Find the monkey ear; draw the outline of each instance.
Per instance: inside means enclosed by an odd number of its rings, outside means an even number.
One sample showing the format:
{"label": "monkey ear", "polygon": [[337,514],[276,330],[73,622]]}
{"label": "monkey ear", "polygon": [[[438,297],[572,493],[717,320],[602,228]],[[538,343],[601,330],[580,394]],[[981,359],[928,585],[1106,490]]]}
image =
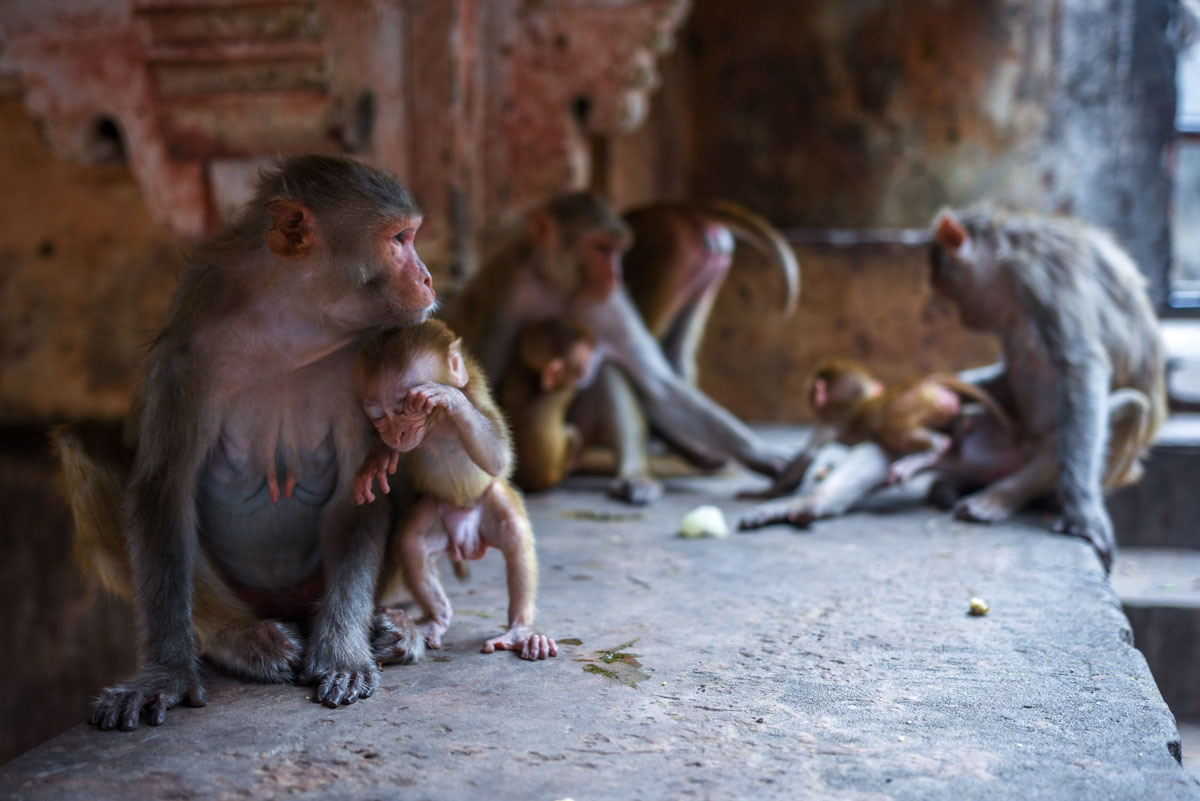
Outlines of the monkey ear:
{"label": "monkey ear", "polygon": [[950,252],[956,252],[964,246],[969,239],[968,233],[963,225],[948,211],[943,211],[939,215],[935,224],[935,239],[937,243]]}
{"label": "monkey ear", "polygon": [[277,200],[266,205],[266,209],[272,217],[274,225],[266,234],[265,239],[267,245],[276,254],[283,257],[303,256],[309,252],[316,242],[316,232],[313,214],[305,205],[292,200]]}
{"label": "monkey ear", "polygon": [[812,397],[812,404],[815,410],[822,410],[828,403],[828,385],[826,379],[817,379],[813,382]]}
{"label": "monkey ear", "polygon": [[561,387],[565,377],[566,365],[564,358],[554,358],[547,362],[543,368],[541,375],[541,385],[543,392],[549,392],[557,389]]}
{"label": "monkey ear", "polygon": [[450,346],[449,351],[448,366],[453,384],[460,388],[465,387],[469,380],[468,372],[466,366],[465,359],[462,352],[462,341],[459,337]]}
{"label": "monkey ear", "polygon": [[551,248],[557,244],[557,225],[551,213],[544,209],[537,209],[529,213],[526,226],[527,234],[533,245],[540,250]]}

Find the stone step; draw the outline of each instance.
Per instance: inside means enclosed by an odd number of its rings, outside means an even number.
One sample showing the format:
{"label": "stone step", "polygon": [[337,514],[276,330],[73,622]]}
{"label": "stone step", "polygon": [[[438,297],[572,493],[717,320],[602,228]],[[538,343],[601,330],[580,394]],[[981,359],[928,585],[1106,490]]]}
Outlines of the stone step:
{"label": "stone step", "polygon": [[1112,516],[1118,544],[1123,548],[1143,547],[1200,548],[1200,413],[1174,413],[1163,426],[1147,461],[1145,476],[1139,484],[1116,491],[1109,496],[1108,507]]}
{"label": "stone step", "polygon": [[1111,583],[1121,602],[1133,628],[1135,646],[1143,653],[1167,704],[1180,720],[1200,722],[1200,550],[1157,548],[1125,548],[1120,551],[1111,576]]}
{"label": "stone step", "polygon": [[[604,477],[574,477],[561,490],[528,497],[541,563],[538,628],[561,639],[558,658],[530,665],[509,654],[480,654],[480,644],[503,627],[506,602],[502,561],[494,553],[472,566],[472,579],[446,586],[457,614],[441,649],[415,667],[388,667],[375,697],[332,711],[306,700],[308,687],[254,685],[212,678],[207,708],[173,710],[163,727],[108,734],[81,725],[0,767],[0,798],[101,801],[134,797],[477,798],[735,798],[777,799],[880,798],[1186,799],[1200,801],[1200,783],[1181,768],[1179,733],[1140,653],[1130,646],[1129,624],[1088,543],[1051,533],[1042,518],[979,527],[921,508],[886,514],[852,514],[802,532],[783,526],[721,540],[684,540],[675,535],[682,514],[701,504],[717,504],[731,520],[752,505],[732,498],[737,490],[762,484],[743,472],[670,478],[661,503],[637,510],[606,499]],[[14,712],[41,702],[37,683],[22,694]],[[985,617],[966,613],[972,595],[991,604]],[[38,629],[69,637],[73,631],[48,624]]]}

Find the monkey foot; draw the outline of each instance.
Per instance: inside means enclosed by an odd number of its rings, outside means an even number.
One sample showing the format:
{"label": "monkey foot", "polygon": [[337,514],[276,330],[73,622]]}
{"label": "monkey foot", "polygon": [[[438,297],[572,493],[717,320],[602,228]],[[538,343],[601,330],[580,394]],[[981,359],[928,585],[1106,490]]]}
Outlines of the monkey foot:
{"label": "monkey foot", "polygon": [[758,490],[743,490],[736,492],[735,498],[742,500],[768,500],[791,494],[796,490],[797,484],[790,482],[784,483],[774,483],[770,486],[764,489]]}
{"label": "monkey foot", "polygon": [[634,505],[646,505],[661,498],[663,491],[662,484],[656,480],[647,476],[633,476],[614,480],[608,491],[610,496]]}
{"label": "monkey foot", "polygon": [[410,617],[400,608],[379,608],[373,620],[372,643],[372,653],[375,660],[383,664],[395,664],[408,665],[417,663],[425,653],[426,641]]}
{"label": "monkey foot", "polygon": [[954,482],[945,480],[937,480],[930,487],[926,496],[926,502],[938,509],[945,511],[952,510],[961,496],[959,488]]}
{"label": "monkey foot", "polygon": [[779,523],[788,523],[798,528],[808,529],[820,516],[805,506],[798,506],[786,505],[782,506],[773,506],[745,515],[739,520],[738,527],[740,531],[747,531]]}
{"label": "monkey foot", "polygon": [[303,642],[298,630],[294,626],[268,619],[246,629],[221,632],[204,651],[204,656],[224,670],[238,676],[265,683],[286,683],[294,681],[303,651]]}
{"label": "monkey foot", "polygon": [[103,690],[93,704],[90,722],[104,730],[119,728],[126,731],[138,728],[140,720],[144,715],[151,725],[161,725],[164,721],[167,710],[180,703],[193,707],[202,707],[206,705],[205,691],[195,670],[190,668],[175,670],[163,667],[152,667],[144,669],[123,684]]}
{"label": "monkey foot", "polygon": [[957,519],[975,522],[997,522],[1006,519],[1012,515],[1014,511],[1012,504],[1006,497],[997,493],[984,492],[972,495],[959,501],[954,508],[954,515]]}
{"label": "monkey foot", "polygon": [[1106,527],[1103,520],[1087,521],[1073,521],[1065,517],[1054,526],[1055,531],[1061,533],[1082,538],[1090,542],[1093,546],[1107,574],[1111,572],[1111,568],[1115,546],[1115,542],[1110,523]]}
{"label": "monkey foot", "polygon": [[440,635],[444,634],[448,627],[435,621],[427,621],[416,626],[416,629],[425,645],[433,649],[440,649],[442,643]]}

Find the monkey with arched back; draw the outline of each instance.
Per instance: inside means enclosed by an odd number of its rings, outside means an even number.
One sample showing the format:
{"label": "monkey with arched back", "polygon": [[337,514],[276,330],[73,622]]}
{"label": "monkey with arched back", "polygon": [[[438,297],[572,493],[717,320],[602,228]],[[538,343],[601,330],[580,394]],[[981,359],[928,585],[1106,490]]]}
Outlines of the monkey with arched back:
{"label": "monkey with arched back", "polygon": [[1038,445],[1020,467],[957,502],[957,516],[983,522],[1003,519],[1038,497],[1057,492],[1063,507],[1062,531],[1089,539],[1108,569],[1115,546],[1112,524],[1104,505],[1103,489],[1135,482],[1142,473],[1140,459],[1166,415],[1163,348],[1145,280],[1130,257],[1103,231],[1074,219],[975,208],[942,211],[934,221],[930,276],[934,290],[954,302],[966,327],[996,333],[1002,344],[1003,362],[968,375],[1009,408],[1024,440]]}
{"label": "monkey with arched back", "polygon": [[91,720],[102,728],[134,729],[143,717],[157,726],[175,704],[204,705],[197,658],[200,654],[232,673],[262,681],[304,681],[316,684],[315,700],[334,707],[371,696],[379,679],[378,661],[411,661],[424,647],[411,622],[401,614],[376,612],[375,601],[391,511],[385,504],[355,507],[353,479],[375,436],[354,395],[352,367],[360,346],[380,329],[422,322],[434,307],[432,279],[413,246],[423,215],[404,188],[392,175],[343,157],[305,156],[287,159],[261,176],[254,197],[237,221],[195,249],[171,303],[166,324],[148,350],[126,454],[103,451],[80,427],[65,427],[56,436],[77,527],[77,554],[111,589],[132,597],[139,637],[138,673],[99,694]]}

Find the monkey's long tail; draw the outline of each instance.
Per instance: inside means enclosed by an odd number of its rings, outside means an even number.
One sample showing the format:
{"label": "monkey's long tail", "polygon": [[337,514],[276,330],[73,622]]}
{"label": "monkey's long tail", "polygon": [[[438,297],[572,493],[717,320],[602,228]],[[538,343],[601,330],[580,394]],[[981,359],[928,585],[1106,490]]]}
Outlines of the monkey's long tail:
{"label": "monkey's long tail", "polygon": [[119,435],[99,424],[76,422],[59,426],[52,431],[51,437],[61,462],[64,493],[68,499],[75,521],[74,560],[86,574],[97,574],[105,588],[121,597],[130,597],[128,557],[122,527],[124,489],[132,462],[132,454],[120,441]]}
{"label": "monkey's long tail", "polygon": [[790,315],[797,306],[801,289],[800,269],[793,249],[778,229],[763,217],[738,204],[723,200],[708,201],[693,201],[686,203],[686,207],[709,215],[728,227],[734,234],[748,243],[779,268],[785,278],[786,290],[783,310],[785,315]]}
{"label": "monkey's long tail", "polygon": [[939,374],[936,379],[945,387],[961,395],[981,403],[985,408],[1003,427],[1008,432],[1013,432],[1016,428],[1015,424],[1011,417],[995,399],[989,393],[977,386],[963,381],[955,376],[946,374]]}

